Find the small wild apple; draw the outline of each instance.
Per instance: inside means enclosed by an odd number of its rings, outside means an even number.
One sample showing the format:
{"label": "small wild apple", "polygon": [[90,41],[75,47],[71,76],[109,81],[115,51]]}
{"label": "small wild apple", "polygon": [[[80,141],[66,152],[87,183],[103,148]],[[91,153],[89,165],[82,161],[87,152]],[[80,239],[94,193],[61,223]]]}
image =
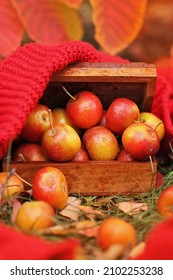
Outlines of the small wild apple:
{"label": "small wild apple", "polygon": [[[10,176],[8,172],[0,172],[0,192],[1,196],[0,200],[3,201],[20,192],[24,190],[24,184],[22,180],[21,180],[14,174]],[[9,179],[8,177],[9,175]]]}
{"label": "small wild apple", "polygon": [[42,150],[42,148],[39,144],[33,143],[24,143],[20,145],[14,150],[13,156],[13,160],[16,161],[46,161],[47,159],[44,154]]}
{"label": "small wild apple", "polygon": [[41,144],[43,150],[46,157],[50,160],[59,162],[63,162],[71,160],[75,157],[81,146],[81,141],[79,136],[75,130],[72,127],[65,124],[59,124],[61,123],[57,124],[52,128],[47,129],[44,133],[42,137]]}
{"label": "small wild apple", "polygon": [[49,204],[43,201],[27,201],[29,202],[24,202],[20,207],[16,215],[15,222],[15,223],[22,231],[27,232],[33,232],[50,227],[54,225],[55,223],[55,212],[52,206]]}
{"label": "small wild apple", "polygon": [[108,111],[104,110],[103,111],[102,115],[98,124],[99,126],[103,126],[106,127],[106,112]]}
{"label": "small wild apple", "polygon": [[83,138],[83,142],[89,155],[92,160],[112,160],[116,158],[119,151],[119,148],[117,140],[113,133],[108,129],[106,127],[100,126],[95,126],[88,129],[84,132]]}
{"label": "small wild apple", "polygon": [[173,185],[171,185],[169,186],[161,192],[158,198],[157,205],[157,209],[159,213],[163,216],[167,218],[172,217],[173,217]]}
{"label": "small wild apple", "polygon": [[68,118],[69,118],[73,125],[82,129],[86,129],[91,127],[97,124],[99,121],[102,115],[103,109],[102,104],[99,98],[93,93],[89,91],[82,91],[75,95],[74,96],[75,100],[71,98],[67,103],[66,106],[66,110]]}
{"label": "small wild apple", "polygon": [[24,126],[23,127],[21,134],[23,138],[29,142],[33,142],[37,143],[40,142],[43,132],[50,127],[50,120],[51,112],[49,112],[49,108],[46,105],[38,104],[37,105],[30,113]]}
{"label": "small wild apple", "polygon": [[134,161],[134,159],[124,148],[122,149],[121,150],[118,155],[117,158],[118,161]]}
{"label": "small wild apple", "polygon": [[32,188],[33,192],[33,196],[35,200],[41,200],[46,202],[50,204],[54,209],[58,209],[59,210],[65,207],[67,203],[68,197],[68,191],[66,178],[62,172],[57,168],[47,166],[49,167],[44,167],[38,170],[35,174],[33,180]]}
{"label": "small wild apple", "polygon": [[72,161],[77,162],[85,161],[90,160],[89,156],[86,149],[84,145],[82,144],[80,149],[76,155],[72,160]]}
{"label": "small wild apple", "polygon": [[146,124],[142,122],[132,124],[126,128],[122,135],[122,143],[125,149],[134,159],[141,160],[145,160],[149,158],[149,156],[153,156],[156,155],[159,150],[160,146],[160,140],[157,134],[151,127]]}
{"label": "small wild apple", "polygon": [[134,122],[134,121],[139,119],[140,113],[139,109],[136,103],[133,101],[127,98],[116,98],[111,104],[108,109],[106,115],[106,125],[108,129],[109,129],[116,134],[122,134],[125,129]]}
{"label": "small wild apple", "polygon": [[53,125],[55,125],[59,123],[68,125],[72,127],[72,128],[76,130],[76,132],[80,135],[82,131],[80,131],[82,130],[78,128],[73,125],[67,116],[66,110],[63,108],[58,108],[60,107],[53,109],[52,112],[53,121]]}
{"label": "small wild apple", "polygon": [[164,138],[165,134],[165,127],[161,119],[156,116],[153,114],[149,112],[141,112],[140,115],[140,120],[143,121],[154,129],[155,129],[156,133],[157,133],[160,140],[162,140]]}

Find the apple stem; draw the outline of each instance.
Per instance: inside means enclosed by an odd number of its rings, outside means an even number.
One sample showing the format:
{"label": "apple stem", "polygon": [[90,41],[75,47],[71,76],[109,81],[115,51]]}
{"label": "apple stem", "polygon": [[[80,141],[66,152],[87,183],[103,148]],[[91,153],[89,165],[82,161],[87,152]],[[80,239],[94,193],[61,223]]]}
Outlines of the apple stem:
{"label": "apple stem", "polygon": [[27,185],[31,187],[32,187],[32,184],[31,184],[25,180],[15,172],[14,174],[23,182]]}
{"label": "apple stem", "polygon": [[49,119],[50,125],[52,132],[53,135],[55,132],[52,122],[51,113],[51,109],[47,110],[49,111]]}
{"label": "apple stem", "polygon": [[151,165],[152,175],[151,184],[151,188],[150,189],[154,188],[153,187],[153,181],[155,173],[153,162],[153,160],[151,156],[149,156],[149,158]]}
{"label": "apple stem", "polygon": [[62,87],[65,92],[66,92],[68,96],[74,100],[76,100],[76,98],[70,94],[64,86]]}
{"label": "apple stem", "polygon": [[21,161],[26,161],[26,160],[21,152],[20,154],[19,152],[18,156],[23,160]]}
{"label": "apple stem", "polygon": [[156,130],[158,126],[162,124],[162,122],[160,122],[155,126],[157,127],[153,128],[153,131],[152,129],[151,134]]}

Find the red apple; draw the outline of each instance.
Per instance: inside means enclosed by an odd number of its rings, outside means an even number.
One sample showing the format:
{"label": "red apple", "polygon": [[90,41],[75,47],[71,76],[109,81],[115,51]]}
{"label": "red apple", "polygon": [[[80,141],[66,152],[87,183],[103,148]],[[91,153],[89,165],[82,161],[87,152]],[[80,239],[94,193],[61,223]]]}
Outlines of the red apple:
{"label": "red apple", "polygon": [[23,138],[29,142],[36,142],[34,143],[40,142],[43,132],[50,127],[50,117],[51,113],[49,112],[49,108],[45,105],[38,104],[30,113],[24,126],[23,127],[21,134]]}
{"label": "red apple", "polygon": [[119,153],[117,157],[117,160],[120,161],[134,161],[134,158],[124,149],[122,149]]}
{"label": "red apple", "polygon": [[76,155],[72,160],[72,161],[77,162],[85,161],[90,160],[89,156],[84,145],[82,144],[80,149]]}
{"label": "red apple", "polygon": [[118,143],[116,138],[112,132],[106,128],[102,126],[94,126],[94,127],[87,129],[84,133],[83,138],[83,142],[89,155],[92,160],[112,160],[116,158],[119,151]]}
{"label": "red apple", "polygon": [[68,197],[68,191],[66,178],[62,172],[57,168],[47,166],[49,167],[44,167],[38,170],[35,174],[33,180],[32,188],[33,192],[33,196],[35,200],[39,200],[44,201],[50,204],[54,209],[58,209],[59,210],[65,207],[67,203]]}
{"label": "red apple", "polygon": [[94,93],[87,91],[82,91],[80,92],[74,96],[75,100],[71,99],[67,102],[66,107],[66,112],[68,117],[72,123],[74,125],[82,129],[86,129],[91,127],[97,124],[99,121],[102,115],[103,110],[101,101],[100,100]]}
{"label": "red apple", "polygon": [[75,129],[78,134],[81,135],[82,131],[82,130],[74,126],[71,122],[67,116],[66,110],[63,108],[56,108],[52,110],[53,124],[55,125],[59,123],[68,125]]}
{"label": "red apple", "polygon": [[39,144],[33,143],[26,143],[22,144],[16,148],[13,154],[13,160],[16,161],[46,161],[47,159],[44,154],[42,148]]}
{"label": "red apple", "polygon": [[165,127],[161,119],[156,116],[153,114],[149,112],[141,112],[140,115],[140,120],[143,121],[154,129],[155,129],[156,133],[157,133],[160,140],[162,140],[164,138],[165,134]]}
{"label": "red apple", "polygon": [[146,124],[142,122],[138,122],[133,124],[126,128],[122,135],[122,142],[123,146],[128,153],[135,159],[140,160],[144,160],[148,159],[149,156],[154,156],[159,151],[160,145],[160,140],[157,134],[151,127]]}
{"label": "red apple", "polygon": [[127,98],[118,98],[114,100],[109,107],[106,114],[106,125],[108,129],[109,129],[116,134],[122,134],[125,129],[134,122],[134,121],[139,119],[140,113],[139,109],[136,103],[131,100]]}
{"label": "red apple", "polygon": [[161,192],[158,198],[157,205],[157,209],[159,213],[163,216],[167,218],[172,217],[173,217],[173,185],[171,185],[169,186]]}
{"label": "red apple", "polygon": [[106,112],[108,111],[105,110],[104,109],[100,120],[98,124],[99,126],[103,126],[106,127]]}
{"label": "red apple", "polygon": [[59,123],[52,128],[47,129],[44,133],[42,137],[41,145],[45,155],[49,160],[60,162],[63,162],[71,160],[75,157],[79,150],[81,146],[81,141],[79,136],[75,130],[70,126],[63,124]]}

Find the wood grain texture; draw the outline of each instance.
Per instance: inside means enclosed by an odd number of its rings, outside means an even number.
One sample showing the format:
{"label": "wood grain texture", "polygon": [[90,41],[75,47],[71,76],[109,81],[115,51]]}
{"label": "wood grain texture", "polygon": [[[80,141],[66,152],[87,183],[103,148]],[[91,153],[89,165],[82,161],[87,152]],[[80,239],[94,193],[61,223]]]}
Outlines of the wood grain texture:
{"label": "wood grain texture", "polygon": [[[47,166],[51,166],[59,168],[63,172],[66,177],[70,194],[93,195],[101,196],[103,195],[108,196],[106,195],[122,194],[131,195],[139,193],[146,192],[152,189],[155,185],[156,180],[157,164],[155,161],[153,162],[154,172],[152,171],[152,167],[150,161],[143,162],[139,162],[135,161],[131,162],[122,162],[114,160],[115,161],[89,161],[77,163],[77,162],[58,163],[48,162],[36,162],[38,163],[30,162],[13,162],[10,164],[10,168],[15,168],[17,173],[25,180],[32,184],[33,179],[35,172],[39,169]],[[5,172],[5,162],[3,165],[3,169]]]}

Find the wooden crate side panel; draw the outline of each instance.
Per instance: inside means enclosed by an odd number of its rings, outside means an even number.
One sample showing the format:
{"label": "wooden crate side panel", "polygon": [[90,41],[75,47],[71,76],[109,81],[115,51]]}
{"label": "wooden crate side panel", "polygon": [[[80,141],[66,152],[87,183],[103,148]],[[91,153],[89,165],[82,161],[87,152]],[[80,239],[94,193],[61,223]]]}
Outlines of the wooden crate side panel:
{"label": "wooden crate side panel", "polygon": [[[91,162],[73,163],[69,162],[60,164],[51,162],[28,163],[11,163],[9,168],[15,168],[17,173],[24,179],[30,183],[32,183],[33,178],[36,171],[40,168],[47,166],[53,166],[59,168],[63,172],[66,177],[68,185],[69,193],[71,194],[92,195],[96,195],[100,196],[105,195],[121,194],[132,195],[138,193],[146,192],[150,190],[152,186],[155,186],[156,180],[156,174],[157,166],[154,161],[154,174],[152,174],[152,170],[150,162],[123,162],[115,161],[95,162],[89,161]],[[3,165],[3,169],[5,170],[5,165]]]}

